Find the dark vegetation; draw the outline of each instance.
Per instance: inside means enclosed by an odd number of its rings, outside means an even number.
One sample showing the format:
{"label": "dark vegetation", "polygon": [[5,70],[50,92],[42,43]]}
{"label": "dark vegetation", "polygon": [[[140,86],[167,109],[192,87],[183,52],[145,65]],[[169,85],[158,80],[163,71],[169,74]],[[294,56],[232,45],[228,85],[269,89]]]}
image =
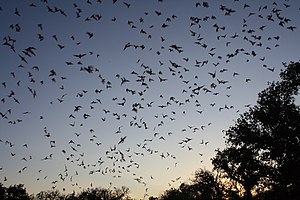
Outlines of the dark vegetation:
{"label": "dark vegetation", "polygon": [[[199,199],[203,200],[212,199],[253,199],[257,200],[264,199],[268,200],[285,199],[299,199],[300,193],[300,107],[295,104],[295,98],[299,98],[298,91],[300,84],[300,63],[291,63],[280,75],[282,81],[270,83],[269,87],[259,93],[257,104],[237,119],[234,126],[230,127],[225,133],[226,143],[226,148],[222,150],[217,149],[215,157],[212,158],[213,170],[211,171],[200,169],[195,172],[194,176],[190,182],[181,184],[178,188],[172,188],[165,191],[161,194],[159,198],[153,197],[146,197],[150,200],[173,200],[182,199],[186,200]],[[18,200],[37,199],[44,200],[49,199],[54,200],[58,199],[71,200],[92,200],[97,199],[110,200],[133,199],[129,197],[129,189],[125,187],[112,189],[94,188],[87,189],[75,194],[75,193],[64,195],[57,191],[42,191],[35,195],[29,195],[22,184],[5,187],[0,182],[0,200]]]}

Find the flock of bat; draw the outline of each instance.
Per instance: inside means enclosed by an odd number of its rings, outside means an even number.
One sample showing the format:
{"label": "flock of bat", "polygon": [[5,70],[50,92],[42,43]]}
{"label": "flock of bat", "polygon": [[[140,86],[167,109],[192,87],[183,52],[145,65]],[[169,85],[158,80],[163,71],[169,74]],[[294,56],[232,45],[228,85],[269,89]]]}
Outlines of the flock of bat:
{"label": "flock of bat", "polygon": [[[51,187],[55,189],[59,183],[69,183],[75,188],[81,188],[80,181],[76,178],[80,173],[92,175],[103,175],[121,178],[126,174],[131,176],[133,180],[144,187],[146,197],[149,191],[148,183],[160,178],[152,175],[140,175],[138,170],[144,166],[139,161],[141,157],[157,157],[157,162],[168,160],[174,164],[166,169],[177,167],[180,161],[176,154],[169,151],[162,151],[161,146],[172,145],[168,142],[176,134],[176,130],[160,131],[179,124],[181,118],[190,115],[202,117],[211,112],[241,112],[233,105],[224,102],[221,106],[217,98],[225,102],[230,102],[233,80],[239,79],[241,85],[249,84],[255,80],[237,69],[230,68],[231,62],[238,59],[242,60],[244,66],[254,61],[261,63],[261,70],[273,74],[276,67],[267,65],[265,53],[280,47],[281,36],[275,31],[272,35],[265,34],[268,28],[284,30],[288,33],[298,31],[292,20],[283,15],[294,7],[287,1],[261,2],[260,6],[240,0],[220,2],[217,8],[212,6],[210,1],[197,2],[187,1],[191,10],[197,10],[197,15],[189,16],[183,24],[188,42],[169,39],[168,30],[178,25],[181,15],[176,13],[169,15],[159,8],[167,3],[172,11],[173,1],[153,0],[158,9],[144,11],[142,15],[127,19],[119,18],[120,13],[111,13],[109,17],[101,13],[90,13],[92,7],[97,8],[109,4],[125,12],[134,12],[136,2],[116,0],[88,0],[80,2],[66,2],[64,6],[55,1],[37,0],[27,5],[18,6],[17,2],[13,10],[2,1],[0,7],[0,15],[6,11],[15,22],[1,29],[6,30],[1,48],[20,63],[9,72],[1,83],[1,102],[0,113],[2,126],[19,126],[30,121],[35,111],[27,110],[27,106],[21,97],[29,95],[32,102],[41,97],[47,89],[55,87],[58,91],[54,98],[45,101],[51,107],[66,105],[73,107],[65,118],[71,136],[65,141],[56,141],[57,134],[52,132],[53,128],[46,125],[41,131],[39,140],[49,143],[45,148],[49,153],[41,157],[37,157],[16,152],[17,143],[5,136],[1,127],[0,143],[1,149],[6,149],[11,158],[23,163],[17,174],[24,174],[33,167],[29,164],[34,160],[50,163],[56,157],[63,158],[62,169],[57,178],[49,177],[42,168],[37,171],[36,181],[51,180]],[[113,26],[122,22],[132,35],[123,43],[119,44],[120,52],[127,55],[143,55],[130,65],[136,66],[119,72],[111,70],[112,66],[101,68],[89,63],[89,60],[101,59],[101,53],[88,50],[75,53],[71,55],[69,51],[84,46],[84,43],[97,42],[100,33],[84,29],[84,36],[66,31],[66,35],[47,33],[48,21],[35,24],[30,36],[32,45],[23,46],[22,34],[26,29],[20,21],[29,13],[42,12],[44,16],[71,20],[80,23],[87,23],[91,26],[98,26],[101,33],[101,23],[109,23]],[[203,132],[214,123],[199,121],[198,125],[183,124],[179,132],[182,139],[173,144],[189,154],[197,149],[196,144],[204,148],[210,144],[209,140],[196,138],[195,134]],[[45,43],[54,45],[59,54],[66,55],[64,62],[59,64],[65,68],[57,67],[49,68],[32,64],[43,53],[38,50]],[[66,75],[65,70],[71,70],[90,80],[96,80],[99,84],[84,88],[75,88],[76,93],[70,93],[69,82],[73,78]],[[101,132],[102,126],[109,126],[116,131],[108,134],[115,140],[112,144],[102,139]],[[5,160],[0,160],[0,182],[7,182],[9,177],[6,173]],[[88,141],[90,145],[99,148],[99,152],[83,152],[84,139]],[[125,132],[129,130],[148,133],[141,136],[142,141],[136,141],[135,136]],[[191,56],[187,42],[201,53],[200,57]],[[48,117],[41,108],[38,119],[42,125]],[[20,145],[24,152],[30,148],[34,149],[34,144],[25,143]],[[178,176],[169,181],[169,186],[184,180]],[[232,33],[230,21],[240,21]],[[151,55],[154,65],[147,64],[146,57]],[[95,119],[98,124],[90,127],[86,124]],[[197,152],[199,161],[203,162],[203,152]],[[244,13],[244,18],[235,19],[238,12]],[[105,75],[105,70],[115,73],[113,77]],[[159,93],[163,87],[172,92],[164,93]],[[210,103],[202,103],[204,99],[208,99]],[[134,38],[141,38],[138,44]],[[89,153],[94,160],[90,161]],[[109,95],[114,96],[107,101]],[[111,56],[118,59],[118,55]],[[213,34],[214,40],[210,41]],[[40,75],[46,74],[46,78]],[[246,108],[252,105],[246,104]],[[158,91],[158,96],[154,91]]]}

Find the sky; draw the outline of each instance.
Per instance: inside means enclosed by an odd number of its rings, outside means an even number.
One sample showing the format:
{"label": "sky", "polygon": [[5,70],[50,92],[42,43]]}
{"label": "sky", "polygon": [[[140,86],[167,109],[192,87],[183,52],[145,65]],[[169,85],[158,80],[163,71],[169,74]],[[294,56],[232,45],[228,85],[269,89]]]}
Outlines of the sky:
{"label": "sky", "polygon": [[291,62],[299,61],[299,49],[300,2],[296,0],[256,1],[231,0],[215,1],[146,0],[142,1],[124,0],[102,0],[70,1],[46,0],[40,1],[0,0],[0,21],[2,44],[0,48],[1,83],[0,88],[0,182],[6,185],[23,183],[30,194],[53,188],[68,193],[92,187],[108,188],[125,186],[129,187],[132,196],[139,199],[160,195],[166,189],[176,187],[192,178],[195,171],[200,168],[212,170],[211,160],[216,149],[225,147],[224,131],[234,124],[235,120],[256,103],[258,93],[268,86],[270,82],[279,80],[279,73]]}

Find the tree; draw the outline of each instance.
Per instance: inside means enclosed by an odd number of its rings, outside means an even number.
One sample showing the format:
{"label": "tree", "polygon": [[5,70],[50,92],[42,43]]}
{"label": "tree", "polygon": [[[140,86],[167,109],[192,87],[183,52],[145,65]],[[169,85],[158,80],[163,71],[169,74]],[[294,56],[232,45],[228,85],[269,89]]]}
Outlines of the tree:
{"label": "tree", "polygon": [[0,199],[5,199],[6,195],[6,186],[5,188],[1,182],[0,185]]}
{"label": "tree", "polygon": [[7,188],[5,187],[0,183],[0,199],[5,200],[29,200],[31,199],[27,192],[26,191],[23,184],[13,185],[12,185]]}
{"label": "tree", "polygon": [[107,200],[111,198],[109,198],[110,192],[108,190],[100,188],[90,188],[92,189],[88,189],[83,191],[79,194],[78,195],[78,199],[81,200],[96,200],[100,198],[101,196],[101,198]]}
{"label": "tree", "polygon": [[207,170],[201,169],[200,169],[195,172],[194,179],[192,180],[192,184],[190,187],[190,188],[194,193],[196,197],[196,199],[201,199],[205,200],[214,199],[222,199],[222,190],[221,186],[218,181],[216,177],[213,173]]}
{"label": "tree", "polygon": [[295,104],[295,97],[298,93],[300,82],[300,63],[291,63],[280,75],[281,81],[271,83],[268,88],[259,93],[257,104],[247,112],[243,114],[229,130],[225,132],[226,140],[226,148],[223,150],[217,150],[217,154],[212,160],[215,170],[225,173],[227,177],[238,182],[243,186],[245,191],[244,198],[248,199],[252,198],[251,191],[256,188],[258,192],[264,193],[273,194],[272,198],[282,198],[282,196],[292,198],[300,195],[300,174],[299,170],[300,166],[300,110],[299,106]]}
{"label": "tree", "polygon": [[130,189],[124,186],[120,187],[122,188],[115,188],[115,190],[113,191],[111,199],[114,200],[120,200],[124,198],[127,199],[129,198],[128,195],[130,191],[128,190]]}
{"label": "tree", "polygon": [[96,200],[100,199],[107,200],[116,200],[129,199],[128,194],[129,194],[129,190],[128,188],[123,186],[124,187],[119,188],[115,188],[113,191],[109,189],[101,188],[89,188],[86,190],[85,190],[78,194],[77,198],[80,200]]}
{"label": "tree", "polygon": [[219,200],[223,199],[222,194],[222,188],[220,184],[217,179],[212,172],[202,169],[200,169],[195,172],[194,177],[192,180],[190,184],[182,183],[179,187],[178,189],[172,188],[168,190],[167,190],[161,195],[160,200],[183,200],[181,199],[190,200],[195,200],[199,199],[204,200]]}
{"label": "tree", "polygon": [[123,186],[120,188],[113,187],[115,188],[112,190],[99,187],[97,188],[89,188],[80,192],[77,196],[74,191],[70,194],[65,195],[60,193],[59,190],[40,191],[38,194],[29,196],[27,193],[25,188],[23,184],[16,185],[12,185],[7,188],[0,182],[0,200],[29,200],[33,199],[42,200],[100,200],[98,199],[105,200],[129,200],[133,199],[129,197],[129,188]]}
{"label": "tree", "polygon": [[185,199],[187,200],[192,199],[187,196],[184,196],[183,192],[179,189],[172,188],[167,190],[161,195],[160,200],[178,200]]}
{"label": "tree", "polygon": [[66,195],[65,200],[78,200],[77,196],[76,195],[74,190],[73,193]]}
{"label": "tree", "polygon": [[39,200],[60,200],[64,199],[64,196],[60,194],[61,193],[57,190],[53,190],[49,191],[42,191],[37,194],[36,193],[36,198]]}
{"label": "tree", "polygon": [[156,197],[151,196],[147,199],[150,200],[158,200],[158,198]]}
{"label": "tree", "polygon": [[258,152],[252,149],[244,147],[229,147],[222,151],[217,151],[217,155],[215,157],[213,161],[214,167],[217,169],[221,169],[222,172],[225,172],[225,177],[237,182],[243,186],[245,191],[245,196],[244,194],[245,199],[251,199],[252,195],[251,191],[254,187],[260,181],[262,176],[263,176],[265,171],[261,162],[258,158]]}

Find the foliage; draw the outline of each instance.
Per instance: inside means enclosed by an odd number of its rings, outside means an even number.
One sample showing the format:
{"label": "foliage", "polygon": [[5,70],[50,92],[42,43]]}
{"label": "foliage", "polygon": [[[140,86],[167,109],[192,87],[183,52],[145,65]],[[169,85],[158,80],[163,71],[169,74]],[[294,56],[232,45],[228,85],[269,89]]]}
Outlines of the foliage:
{"label": "foliage", "polygon": [[222,194],[222,188],[216,176],[211,172],[207,170],[200,169],[195,172],[194,178],[192,180],[191,184],[182,183],[178,189],[172,188],[166,191],[161,195],[160,200],[178,200],[176,199],[194,200],[199,199],[204,200],[219,199],[223,199]]}
{"label": "foliage", "polygon": [[216,176],[211,172],[207,170],[200,169],[195,172],[194,179],[192,180],[193,184],[191,186],[192,192],[193,190],[196,195],[197,193],[197,199],[222,199],[222,189],[217,176]]}
{"label": "foliage", "polygon": [[0,182],[0,199],[3,200],[29,200],[31,199],[29,195],[27,194],[26,189],[25,189],[23,184],[13,185],[9,186],[8,188],[3,186]]}
{"label": "foliage", "polygon": [[126,187],[119,188],[115,188],[115,190],[113,191],[108,189],[100,188],[94,188],[88,189],[83,191],[77,196],[78,200],[94,200],[99,199],[99,197],[104,200],[121,200],[127,198],[128,198],[129,189],[127,187]]}
{"label": "foliage", "polygon": [[39,200],[100,200],[98,199],[105,200],[127,200],[132,199],[128,195],[130,190],[126,187],[116,188],[113,190],[101,188],[89,188],[80,192],[77,194],[73,193],[66,195],[62,194],[57,190],[46,191],[42,191],[35,195],[31,196],[27,194],[26,190],[22,184],[9,186],[10,187],[5,187],[0,182],[0,200],[33,200],[31,199]]}
{"label": "foliage", "polygon": [[267,195],[263,198],[275,198],[279,194],[283,197],[293,197],[300,192],[300,174],[299,170],[300,166],[300,108],[295,103],[295,96],[298,95],[298,91],[300,84],[300,63],[292,63],[280,75],[282,80],[275,83],[271,83],[267,89],[263,90],[260,94],[256,105],[247,112],[240,116],[235,125],[229,128],[226,134],[226,141],[227,147],[223,150],[218,150],[212,162],[215,170],[225,173],[226,177],[238,182],[243,186],[245,191],[244,198],[248,199],[252,198],[252,193],[256,190],[257,197]]}
{"label": "foliage", "polygon": [[36,196],[36,199],[41,200],[60,200],[64,199],[64,195],[63,197],[58,190],[53,190],[51,191],[43,191],[39,192]]}

